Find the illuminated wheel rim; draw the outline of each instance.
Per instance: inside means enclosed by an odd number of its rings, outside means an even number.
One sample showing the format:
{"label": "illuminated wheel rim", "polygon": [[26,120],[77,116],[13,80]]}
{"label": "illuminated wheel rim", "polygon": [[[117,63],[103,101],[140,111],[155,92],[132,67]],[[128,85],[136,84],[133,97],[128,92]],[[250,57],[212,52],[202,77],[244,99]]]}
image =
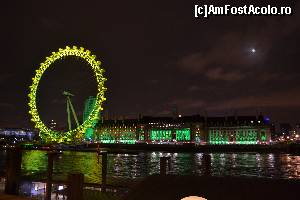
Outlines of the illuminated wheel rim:
{"label": "illuminated wheel rim", "polygon": [[[39,131],[42,139],[48,142],[70,142],[74,140],[79,140],[83,139],[84,133],[87,128],[93,127],[93,121],[98,119],[99,113],[103,109],[102,106],[103,101],[105,101],[104,93],[106,90],[103,83],[107,80],[103,77],[104,69],[100,67],[101,62],[96,60],[96,56],[91,54],[90,50],[84,50],[83,47],[78,48],[74,46],[70,49],[67,45],[65,49],[61,49],[57,52],[52,52],[52,55],[46,58],[44,62],[40,64],[39,69],[37,69],[31,86],[30,85],[29,102],[29,113],[31,116],[31,121],[34,122],[35,126]],[[64,57],[71,56],[79,57],[85,60],[89,65],[92,69],[96,78],[97,82],[97,90],[96,101],[94,106],[88,117],[81,125],[74,129],[66,132],[61,132],[55,131],[49,128],[44,124],[40,118],[37,108],[36,101],[36,95],[39,83],[41,78],[43,74],[51,65],[53,63],[59,59],[66,58]]]}

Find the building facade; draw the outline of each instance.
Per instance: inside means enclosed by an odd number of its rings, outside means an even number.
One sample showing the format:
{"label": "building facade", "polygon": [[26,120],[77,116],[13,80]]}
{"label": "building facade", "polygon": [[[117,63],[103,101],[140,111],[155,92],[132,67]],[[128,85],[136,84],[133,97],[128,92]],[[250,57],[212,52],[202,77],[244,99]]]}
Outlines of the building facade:
{"label": "building facade", "polygon": [[268,144],[271,140],[270,126],[263,116],[242,116],[220,117],[204,117],[197,115],[192,116],[174,117],[143,117],[138,119],[116,120],[100,120],[96,126],[93,138],[94,141],[104,143],[118,143],[133,144],[137,143],[160,144],[176,144],[193,143],[196,145],[203,145],[207,144],[212,145],[241,144]]}
{"label": "building facade", "polygon": [[34,131],[28,129],[16,128],[1,128],[0,131],[0,140],[1,142],[14,143],[28,141],[32,141],[38,138],[38,133]]}
{"label": "building facade", "polygon": [[133,144],[137,142],[138,140],[137,121],[135,120],[100,120],[95,128],[94,132],[93,139],[95,142],[108,143],[116,143]]}

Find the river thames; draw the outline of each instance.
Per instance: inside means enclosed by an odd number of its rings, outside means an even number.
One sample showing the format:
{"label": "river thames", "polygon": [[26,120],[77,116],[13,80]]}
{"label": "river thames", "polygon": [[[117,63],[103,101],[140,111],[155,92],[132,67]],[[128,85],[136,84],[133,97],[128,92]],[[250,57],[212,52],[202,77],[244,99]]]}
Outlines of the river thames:
{"label": "river thames", "polygon": [[[261,153],[238,153],[211,153],[211,168],[213,176],[237,176],[256,177],[273,178],[300,179],[300,155],[283,154]],[[170,174],[187,175],[202,175],[203,171],[201,166],[203,153],[174,153],[152,152],[141,152],[136,154],[108,154],[108,182],[112,183],[114,180],[143,178],[149,175],[159,173],[159,161],[161,156],[170,156],[172,161],[172,166]],[[83,173],[85,177],[85,182],[90,183],[101,183],[101,157],[98,157],[96,153],[92,152],[65,151],[54,160],[54,180],[65,180],[69,173]],[[33,150],[23,151],[22,162],[22,175],[31,179],[41,179],[46,177],[47,163],[47,156],[46,151]],[[5,151],[0,151],[0,168],[3,172],[5,168]]]}

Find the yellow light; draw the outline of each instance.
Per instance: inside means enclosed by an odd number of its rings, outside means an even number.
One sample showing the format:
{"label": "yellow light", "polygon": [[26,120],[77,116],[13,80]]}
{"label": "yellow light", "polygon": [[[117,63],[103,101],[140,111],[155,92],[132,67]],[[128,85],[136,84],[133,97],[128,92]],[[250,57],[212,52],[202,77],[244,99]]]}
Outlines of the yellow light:
{"label": "yellow light", "polygon": [[[45,61],[40,64],[40,68],[36,70],[35,78],[32,78],[32,84],[29,88],[30,92],[28,96],[29,98],[29,113],[31,116],[31,121],[35,122],[35,127],[40,130],[40,136],[47,141],[52,142],[50,141],[64,142],[70,141],[70,138],[75,135],[78,138],[82,138],[86,128],[92,126],[93,120],[97,118],[100,110],[102,110],[101,104],[104,100],[105,102],[104,93],[107,88],[103,87],[105,79],[102,74],[103,74],[104,70],[99,67],[101,62],[96,60],[96,56],[90,54],[90,50],[85,50],[81,47],[78,49],[75,45],[71,48],[67,46],[64,50],[60,48],[58,52],[52,52],[51,56],[47,57]],[[94,72],[97,81],[98,93],[96,96],[96,102],[94,107],[86,121],[75,129],[61,134],[57,134],[57,132],[49,128],[42,122],[40,118],[37,110],[36,99],[36,95],[38,87],[39,82],[44,72],[55,62],[55,61],[68,56],[74,56],[79,57],[83,59],[87,62]]]}

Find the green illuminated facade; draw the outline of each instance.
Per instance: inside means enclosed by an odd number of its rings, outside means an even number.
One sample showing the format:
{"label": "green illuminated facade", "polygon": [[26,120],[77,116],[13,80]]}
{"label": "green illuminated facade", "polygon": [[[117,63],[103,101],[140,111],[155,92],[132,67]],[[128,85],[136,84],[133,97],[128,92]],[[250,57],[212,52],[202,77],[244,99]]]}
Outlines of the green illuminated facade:
{"label": "green illuminated facade", "polygon": [[267,130],[266,129],[262,129],[260,133],[260,140],[265,142],[266,140],[267,142]]}
{"label": "green illuminated facade", "polygon": [[136,140],[136,136],[137,130],[136,126],[134,124],[130,125],[126,125],[121,123],[106,123],[108,124],[103,123],[98,126],[95,130],[94,135],[94,141],[102,143],[116,143],[131,144],[135,144]]}
{"label": "green illuminated facade", "polygon": [[267,140],[266,130],[265,128],[263,129],[259,127],[256,128],[252,127],[214,127],[209,129],[209,144],[248,144],[246,145],[253,144],[258,144],[262,142],[266,142]]}
{"label": "green illuminated facade", "polygon": [[240,145],[267,144],[270,140],[270,128],[259,120],[254,117],[238,120],[240,119],[212,118],[203,119],[199,117],[197,118],[192,117],[186,118],[153,118],[124,120],[105,120],[97,125],[94,136],[94,140],[103,143],[118,143],[133,144],[137,143],[160,144],[169,144],[176,143],[180,144],[187,143],[191,143],[197,145],[203,145],[207,144],[216,145],[228,145],[235,144]]}
{"label": "green illuminated facade", "polygon": [[150,137],[151,141],[156,141],[165,140],[163,141],[170,140],[171,142],[172,138],[172,130],[159,130],[153,129],[155,130],[151,130],[150,133]]}
{"label": "green illuminated facade", "polygon": [[190,138],[191,131],[190,133],[190,128],[183,128],[185,129],[180,129],[175,131],[176,137],[176,141],[190,141],[191,137]]}
{"label": "green illuminated facade", "polygon": [[241,129],[239,130],[238,130],[235,136],[235,143],[238,144],[256,144],[258,139],[258,134],[257,132],[259,131],[252,129]]}
{"label": "green illuminated facade", "polygon": [[[84,108],[83,117],[83,121],[86,121],[88,118],[94,107],[96,102],[96,98],[92,96],[91,96],[85,101]],[[85,140],[91,140],[93,137],[94,132],[94,128],[98,121],[98,119],[94,119],[96,120],[93,120],[91,127],[86,128],[85,135]]]}
{"label": "green illuminated facade", "polygon": [[189,142],[191,137],[190,135],[191,133],[190,128],[184,128],[180,129],[154,129],[150,130],[150,139],[152,142],[159,141],[171,141],[174,139],[178,142]]}
{"label": "green illuminated facade", "polygon": [[140,127],[138,131],[138,140],[141,141],[145,141],[145,133],[143,129],[143,127]]}
{"label": "green illuminated facade", "polygon": [[229,144],[229,138],[227,134],[222,133],[222,131],[214,131],[210,130],[209,135],[209,143],[212,144]]}

